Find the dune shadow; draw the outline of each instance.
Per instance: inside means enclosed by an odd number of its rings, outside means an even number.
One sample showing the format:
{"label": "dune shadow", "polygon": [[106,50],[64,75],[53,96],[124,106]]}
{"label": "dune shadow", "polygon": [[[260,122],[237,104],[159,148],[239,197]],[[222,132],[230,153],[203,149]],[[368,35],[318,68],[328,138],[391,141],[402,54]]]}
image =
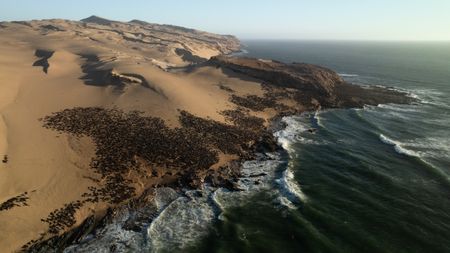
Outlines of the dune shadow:
{"label": "dune shadow", "polygon": [[35,52],[35,56],[41,58],[32,64],[32,66],[40,66],[43,68],[43,72],[47,74],[50,66],[48,60],[54,53],[54,51],[51,51],[38,49]]}
{"label": "dune shadow", "polygon": [[100,60],[98,56],[93,54],[81,54],[80,57],[85,60],[85,63],[81,65],[81,69],[84,74],[80,79],[87,85],[102,87],[110,86],[114,86],[117,90],[122,91],[127,84],[136,84],[154,91],[155,92],[162,95],[163,97],[168,98],[162,91],[157,89],[151,85],[149,83],[142,75],[134,73],[117,73],[111,68],[107,68],[103,69],[104,63]]}
{"label": "dune shadow", "polygon": [[41,25],[40,27],[47,30],[50,30],[59,32],[66,31],[66,30],[53,25]]}
{"label": "dune shadow", "polygon": [[184,60],[183,61],[191,62],[195,64],[195,63],[199,63],[207,61],[207,59],[194,55],[189,51],[184,49],[178,48],[176,48],[175,51],[177,55],[182,56],[180,57]]}

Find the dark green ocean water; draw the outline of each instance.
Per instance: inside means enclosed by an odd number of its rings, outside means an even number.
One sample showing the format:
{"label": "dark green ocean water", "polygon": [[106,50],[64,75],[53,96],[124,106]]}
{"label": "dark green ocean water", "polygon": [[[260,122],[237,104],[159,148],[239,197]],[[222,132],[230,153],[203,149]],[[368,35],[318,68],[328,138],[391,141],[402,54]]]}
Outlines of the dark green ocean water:
{"label": "dark green ocean water", "polygon": [[[374,42],[246,41],[248,56],[260,58],[270,58],[287,62],[305,62],[326,66],[340,73],[347,81],[363,85],[381,85],[403,90],[420,99],[420,102],[410,105],[393,105],[369,106],[362,109],[333,110],[290,118],[288,122],[295,123],[284,140],[289,154],[289,163],[283,169],[289,168],[304,197],[288,206],[282,205],[275,201],[270,191],[260,193],[237,207],[226,209],[207,237],[191,248],[191,252],[450,252],[450,43]],[[304,130],[312,127],[318,128],[316,135]]]}

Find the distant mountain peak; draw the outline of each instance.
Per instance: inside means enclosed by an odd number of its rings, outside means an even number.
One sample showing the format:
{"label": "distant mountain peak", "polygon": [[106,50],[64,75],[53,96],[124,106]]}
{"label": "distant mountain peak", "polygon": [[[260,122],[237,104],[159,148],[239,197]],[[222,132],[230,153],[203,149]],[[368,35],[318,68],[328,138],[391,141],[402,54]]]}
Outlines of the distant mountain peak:
{"label": "distant mountain peak", "polygon": [[104,25],[108,25],[115,21],[110,20],[94,15],[90,16],[87,18],[79,20],[86,23],[94,23]]}
{"label": "distant mountain peak", "polygon": [[141,25],[147,25],[151,23],[148,23],[148,22],[136,19],[134,19],[128,22],[129,23],[133,23]]}

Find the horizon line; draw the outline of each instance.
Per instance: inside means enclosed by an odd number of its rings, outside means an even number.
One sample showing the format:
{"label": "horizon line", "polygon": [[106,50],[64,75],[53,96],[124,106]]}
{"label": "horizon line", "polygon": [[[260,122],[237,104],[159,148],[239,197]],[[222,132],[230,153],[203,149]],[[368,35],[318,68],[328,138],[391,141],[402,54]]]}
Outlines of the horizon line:
{"label": "horizon line", "polygon": [[92,17],[96,17],[114,22],[119,22],[128,23],[134,20],[138,20],[152,24],[177,26],[196,30],[219,34],[220,35],[231,35],[236,37],[242,41],[260,40],[269,41],[299,41],[336,42],[393,42],[402,43],[408,42],[412,43],[416,42],[445,43],[450,43],[450,39],[380,39],[348,38],[301,38],[297,37],[287,38],[279,37],[281,38],[273,37],[251,37],[243,36],[231,33],[219,33],[207,31],[200,28],[196,28],[177,24],[160,23],[156,21],[151,21],[139,19],[123,20],[117,19],[113,19],[105,18],[101,16],[93,14],[87,17],[79,19],[61,18],[56,17],[54,18],[41,18],[22,20],[0,20],[0,22],[19,22],[23,21],[27,22],[32,21],[41,21],[58,19],[63,20],[82,22],[82,19],[84,19]]}

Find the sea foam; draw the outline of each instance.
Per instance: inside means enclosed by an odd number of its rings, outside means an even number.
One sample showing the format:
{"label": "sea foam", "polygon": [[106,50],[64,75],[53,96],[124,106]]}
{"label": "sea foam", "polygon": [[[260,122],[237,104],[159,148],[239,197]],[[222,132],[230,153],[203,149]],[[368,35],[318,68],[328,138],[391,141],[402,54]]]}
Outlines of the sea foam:
{"label": "sea foam", "polygon": [[[204,183],[202,190],[188,190],[176,191],[172,188],[164,187],[155,189],[153,202],[143,209],[155,209],[155,213],[148,217],[148,221],[143,223],[145,233],[125,229],[125,224],[137,213],[145,210],[131,210],[127,209],[122,213],[114,218],[114,221],[108,224],[94,235],[88,237],[77,245],[68,248],[63,252],[108,252],[113,243],[117,252],[134,251],[157,252],[178,251],[183,249],[204,237],[211,231],[214,219],[225,220],[226,216],[222,214],[231,208],[241,206],[250,202],[252,197],[261,192],[266,192],[280,208],[297,209],[300,203],[304,202],[308,199],[301,190],[300,185],[296,182],[292,165],[287,162],[283,152],[257,154],[257,159],[243,162],[240,169],[241,175],[234,186],[240,190],[234,191],[223,188],[216,188]],[[286,117],[282,119],[286,127],[274,134],[280,144],[285,148],[289,155],[293,155],[292,143],[305,140],[298,134],[309,129],[296,117]]]}
{"label": "sea foam", "polygon": [[402,146],[402,143],[389,138],[382,134],[380,134],[379,137],[382,142],[387,144],[393,146],[396,152],[400,154],[417,157],[420,157],[420,155],[413,151],[407,149]]}
{"label": "sea foam", "polygon": [[344,77],[357,77],[360,75],[354,74],[340,73],[338,73],[339,76]]}

